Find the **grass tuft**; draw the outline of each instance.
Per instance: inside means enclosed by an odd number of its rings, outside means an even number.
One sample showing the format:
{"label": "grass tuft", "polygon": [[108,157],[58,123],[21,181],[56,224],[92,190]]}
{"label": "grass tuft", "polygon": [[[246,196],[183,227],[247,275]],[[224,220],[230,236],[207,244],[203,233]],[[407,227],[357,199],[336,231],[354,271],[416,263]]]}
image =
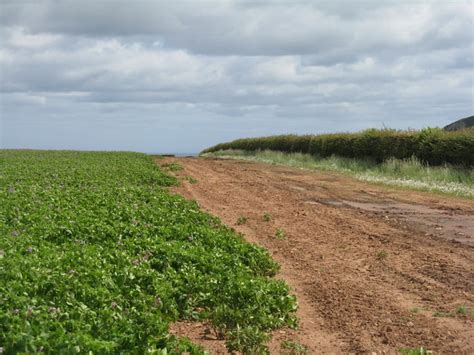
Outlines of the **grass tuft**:
{"label": "grass tuft", "polygon": [[464,168],[457,168],[448,165],[440,166],[430,166],[421,162],[415,158],[401,160],[392,158],[380,163],[365,159],[359,159],[345,158],[333,156],[325,158],[301,153],[286,153],[267,150],[262,151],[226,150],[209,153],[205,153],[204,156],[212,156],[262,162],[312,170],[335,171],[352,176],[360,180],[364,181],[425,191],[431,191],[474,199],[474,169]]}

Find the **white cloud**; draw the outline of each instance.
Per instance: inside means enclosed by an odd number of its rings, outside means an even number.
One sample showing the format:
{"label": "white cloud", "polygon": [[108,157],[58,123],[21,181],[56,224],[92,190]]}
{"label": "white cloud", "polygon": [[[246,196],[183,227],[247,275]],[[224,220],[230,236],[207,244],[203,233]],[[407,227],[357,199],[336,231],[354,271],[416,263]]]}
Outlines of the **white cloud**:
{"label": "white cloud", "polygon": [[7,30],[7,35],[9,38],[8,43],[9,41],[10,46],[18,48],[37,49],[53,45],[54,44],[59,41],[62,37],[61,35],[45,33],[32,34],[27,32],[24,27],[14,27]]}

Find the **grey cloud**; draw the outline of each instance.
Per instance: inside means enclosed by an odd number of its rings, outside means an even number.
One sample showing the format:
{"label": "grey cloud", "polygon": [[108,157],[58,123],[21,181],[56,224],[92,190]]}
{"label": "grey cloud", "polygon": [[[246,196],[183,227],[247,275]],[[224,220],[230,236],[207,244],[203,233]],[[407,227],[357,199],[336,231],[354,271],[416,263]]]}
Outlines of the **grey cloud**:
{"label": "grey cloud", "polygon": [[[398,128],[442,125],[455,118],[471,115],[473,111],[473,26],[472,4],[467,1],[438,2],[380,1],[300,1],[289,4],[285,1],[264,2],[244,1],[199,2],[193,1],[164,2],[142,1],[5,1],[1,3],[0,26],[1,113],[5,146],[21,146],[31,141],[34,147],[49,147],[44,141],[54,140],[55,134],[63,129],[66,136],[74,133],[74,127],[84,134],[91,147],[101,148],[106,143],[99,143],[100,132],[113,122],[118,124],[110,131],[127,141],[122,148],[155,151],[169,144],[176,150],[198,150],[219,141],[241,136],[291,132],[302,133],[360,129],[383,124]],[[166,138],[177,131],[185,137],[186,145],[181,148]],[[116,137],[108,140],[112,147],[120,147],[120,139]],[[25,128],[43,133],[37,137],[24,133]],[[162,145],[156,145],[150,133],[153,129]],[[69,140],[80,147],[80,140]]]}
{"label": "grey cloud", "polygon": [[372,53],[381,49],[386,51],[423,50],[426,46],[443,48],[457,45],[459,41],[469,41],[473,17],[466,13],[469,8],[469,2],[420,3],[400,2],[377,2],[371,1],[351,2],[343,1],[335,5],[330,2],[264,2],[195,2],[189,1],[167,2],[136,1],[132,4],[128,1],[97,1],[84,3],[76,1],[49,1],[10,3],[3,5],[2,23],[9,25],[23,25],[33,32],[65,33],[71,35],[112,37],[119,36],[145,36],[161,42],[169,48],[184,48],[195,53],[211,55],[255,55],[318,54],[325,51],[334,56],[344,47],[347,55],[355,49],[359,52]]}

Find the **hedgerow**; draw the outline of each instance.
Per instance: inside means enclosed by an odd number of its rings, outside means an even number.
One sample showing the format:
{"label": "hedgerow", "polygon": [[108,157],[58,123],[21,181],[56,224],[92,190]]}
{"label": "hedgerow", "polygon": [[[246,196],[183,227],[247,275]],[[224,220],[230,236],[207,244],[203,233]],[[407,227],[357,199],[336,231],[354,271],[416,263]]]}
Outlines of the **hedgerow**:
{"label": "hedgerow", "polygon": [[399,131],[386,129],[382,130],[372,129],[357,133],[345,133],[314,135],[285,135],[255,138],[240,139],[227,143],[223,143],[206,149],[202,153],[233,149],[250,151],[265,150],[271,150],[292,153],[303,153],[325,157],[333,155],[350,158],[367,158],[382,162],[390,158],[403,159],[415,157],[425,163],[432,165],[448,164],[466,166],[474,166],[474,130],[470,129],[454,132],[449,132],[438,129],[427,128],[420,131]]}
{"label": "hedgerow", "polygon": [[183,319],[209,322],[228,339],[228,344],[236,350],[260,348],[267,332],[281,326],[295,324],[295,300],[284,282],[272,279],[278,267],[265,250],[248,243],[214,217],[200,211],[196,203],[168,193],[165,187],[176,183],[175,179],[161,172],[148,155],[134,153],[95,153],[28,151],[0,151],[0,346],[5,354],[44,352],[49,353],[184,353],[203,353],[203,349],[182,338],[168,334],[169,323]]}

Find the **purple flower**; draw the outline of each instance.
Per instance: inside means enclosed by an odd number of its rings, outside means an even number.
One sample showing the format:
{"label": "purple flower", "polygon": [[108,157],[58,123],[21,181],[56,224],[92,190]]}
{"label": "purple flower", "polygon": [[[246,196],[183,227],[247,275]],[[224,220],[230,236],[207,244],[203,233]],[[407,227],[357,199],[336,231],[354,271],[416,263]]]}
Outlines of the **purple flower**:
{"label": "purple flower", "polygon": [[113,302],[112,301],[111,306],[112,309],[116,309],[118,306],[119,305],[115,302]]}
{"label": "purple flower", "polygon": [[32,246],[28,247],[26,251],[29,253],[31,253],[35,250],[31,247]]}
{"label": "purple flower", "polygon": [[15,192],[15,188],[11,186],[8,188],[8,193],[14,193]]}
{"label": "purple flower", "polygon": [[19,233],[17,230],[13,230],[11,233],[11,234],[13,237],[17,237],[19,234]]}

